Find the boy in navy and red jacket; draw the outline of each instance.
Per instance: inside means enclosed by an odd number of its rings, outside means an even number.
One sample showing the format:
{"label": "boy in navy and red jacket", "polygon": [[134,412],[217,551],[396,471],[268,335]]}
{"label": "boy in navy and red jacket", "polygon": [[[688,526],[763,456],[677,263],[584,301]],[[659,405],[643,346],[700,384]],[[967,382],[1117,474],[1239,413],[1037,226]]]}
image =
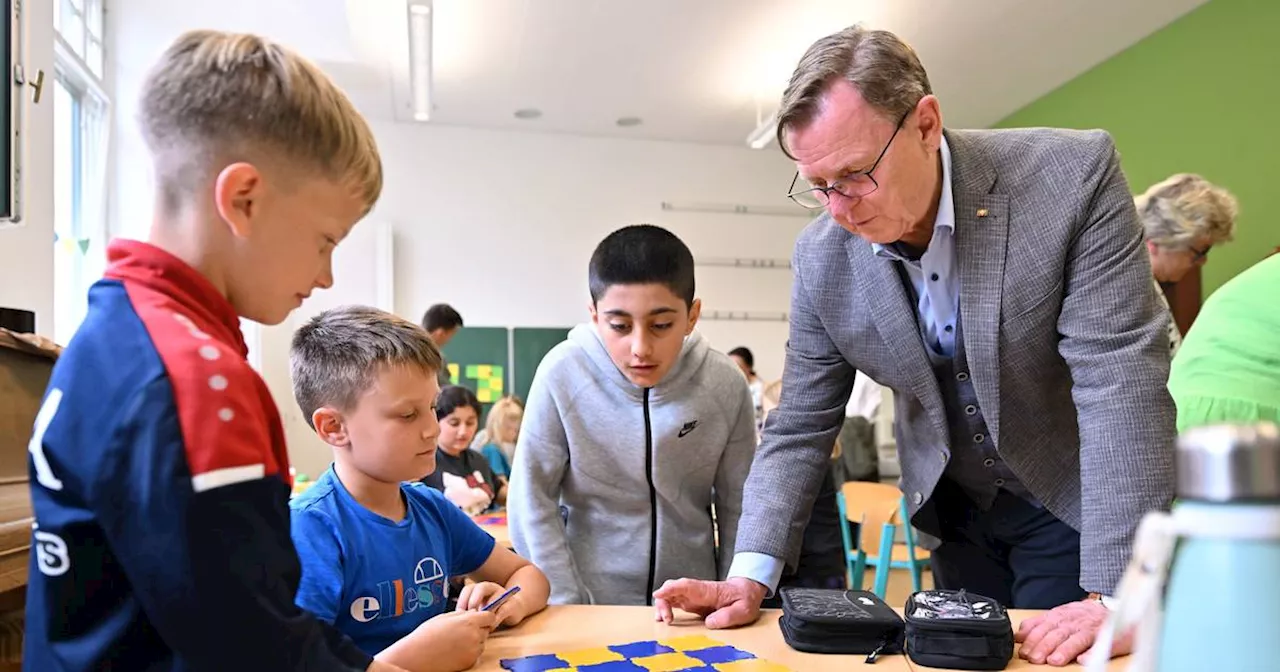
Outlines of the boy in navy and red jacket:
{"label": "boy in navy and red jacket", "polygon": [[239,320],[278,324],[315,288],[330,287],[332,250],[372,206],[381,191],[382,167],[370,129],[341,92],[315,66],[280,46],[255,36],[201,31],[184,34],[165,52],[143,86],[139,120],[153,158],[157,192],[149,242],[113,241],[105,277],[90,290],[88,316],[56,365],[29,447],[35,526],[27,602],[23,670],[399,670],[411,659],[414,640],[374,661],[335,629],[294,605],[301,569],[290,535],[288,500],[291,482],[280,417],[262,379],[248,365]]}

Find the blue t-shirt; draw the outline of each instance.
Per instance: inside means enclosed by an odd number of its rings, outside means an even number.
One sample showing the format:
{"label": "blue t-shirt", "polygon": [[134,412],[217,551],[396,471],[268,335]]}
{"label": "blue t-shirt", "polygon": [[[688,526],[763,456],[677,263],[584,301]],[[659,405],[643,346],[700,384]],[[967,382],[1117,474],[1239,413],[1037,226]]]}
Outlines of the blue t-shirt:
{"label": "blue t-shirt", "polygon": [[293,538],[302,566],[302,580],[295,599],[298,605],[337,627],[367,653],[375,655],[445,609],[450,579],[474,572],[482,566],[494,549],[495,541],[438,491],[418,483],[404,483],[401,488],[406,504],[406,518],[394,522],[364,508],[349,493],[330,467],[310,488],[290,502]]}
{"label": "blue t-shirt", "polygon": [[511,474],[511,465],[507,457],[497,444],[489,443],[482,448],[481,453],[487,460],[493,472],[498,476],[509,479]]}

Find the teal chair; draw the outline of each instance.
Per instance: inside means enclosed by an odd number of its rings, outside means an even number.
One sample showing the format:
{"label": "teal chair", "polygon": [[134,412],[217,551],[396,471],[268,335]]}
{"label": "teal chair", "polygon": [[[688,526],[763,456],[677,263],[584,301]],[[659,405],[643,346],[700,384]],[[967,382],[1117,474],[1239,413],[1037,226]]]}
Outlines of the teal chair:
{"label": "teal chair", "polygon": [[[880,483],[858,482],[845,482],[837,494],[837,504],[843,521],[847,521],[841,528],[849,577],[849,587],[862,590],[867,566],[876,568],[872,592],[884,600],[890,569],[905,569],[911,572],[914,591],[922,590],[922,571],[929,561],[929,552],[917,547],[913,527],[903,521],[902,512],[907,510],[904,497],[896,487]],[[894,544],[899,524],[904,526],[905,544]],[[854,539],[848,528],[848,522],[858,524],[858,538]],[[874,550],[874,555],[867,553],[868,549]]]}

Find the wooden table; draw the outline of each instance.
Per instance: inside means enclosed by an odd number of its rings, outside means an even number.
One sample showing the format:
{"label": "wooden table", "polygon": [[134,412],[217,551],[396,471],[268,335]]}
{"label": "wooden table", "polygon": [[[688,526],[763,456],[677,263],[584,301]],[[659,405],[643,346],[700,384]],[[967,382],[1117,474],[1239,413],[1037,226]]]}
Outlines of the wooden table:
{"label": "wooden table", "polygon": [[19,482],[0,482],[0,594],[26,585],[32,534],[33,517],[29,483],[24,478]]}
{"label": "wooden table", "polygon": [[[670,626],[654,621],[653,609],[646,607],[594,606],[575,605],[571,606],[553,606],[529,619],[516,628],[495,632],[489,639],[482,657],[474,669],[483,672],[500,672],[500,659],[605,646],[643,640],[664,639],[693,634],[703,634],[752,653],[761,658],[787,666],[795,672],[837,672],[864,665],[865,656],[850,656],[807,654],[790,649],[782,638],[777,622],[781,612],[777,610],[765,610],[760,620],[750,626],[728,630],[707,630],[696,617],[683,614]],[[871,668],[888,672],[905,672],[930,669],[911,662],[904,655],[881,656]],[[1084,667],[1074,665],[1063,668],[1033,665],[1017,657],[1016,653],[1007,670],[1080,670]],[[1031,611],[1012,611],[1015,633],[1020,621],[1035,614]],[[1119,672],[1127,661],[1122,659],[1111,662],[1110,671]]]}
{"label": "wooden table", "polygon": [[496,513],[473,516],[473,520],[487,533],[494,538],[497,544],[510,548],[511,544],[507,522],[507,515],[505,511]]}
{"label": "wooden table", "polygon": [[497,544],[510,548],[511,544],[508,529],[506,525],[481,525],[481,528],[487,533],[494,538]]}

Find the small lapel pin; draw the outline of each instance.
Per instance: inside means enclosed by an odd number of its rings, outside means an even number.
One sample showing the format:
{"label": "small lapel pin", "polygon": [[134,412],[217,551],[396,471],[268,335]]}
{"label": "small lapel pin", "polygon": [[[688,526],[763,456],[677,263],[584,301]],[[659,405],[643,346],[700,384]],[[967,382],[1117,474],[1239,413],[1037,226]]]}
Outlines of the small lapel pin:
{"label": "small lapel pin", "polygon": [[984,218],[988,216],[989,211],[985,208],[979,208],[976,213],[977,217]]}

